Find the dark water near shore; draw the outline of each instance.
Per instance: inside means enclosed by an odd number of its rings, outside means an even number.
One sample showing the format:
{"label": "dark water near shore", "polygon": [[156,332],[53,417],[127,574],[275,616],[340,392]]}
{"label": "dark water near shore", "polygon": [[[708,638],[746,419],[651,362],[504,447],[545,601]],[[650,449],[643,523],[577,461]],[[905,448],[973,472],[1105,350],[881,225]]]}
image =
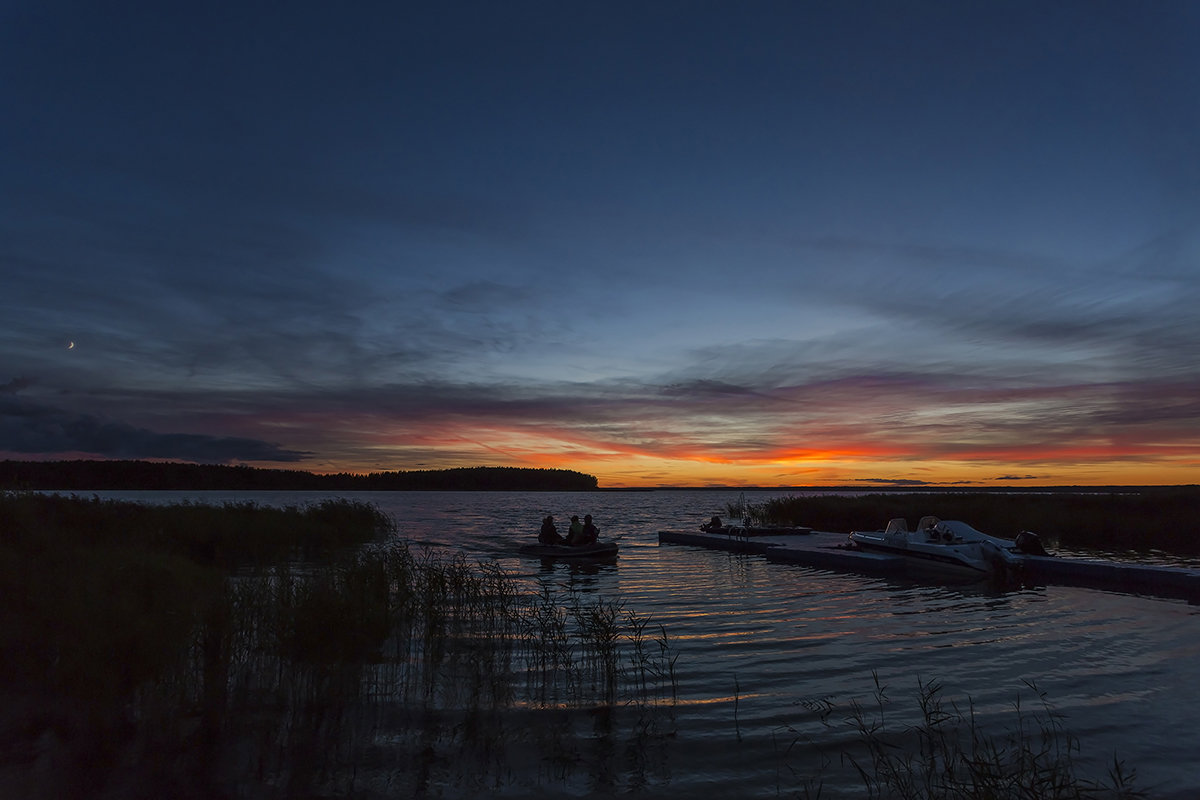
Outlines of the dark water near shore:
{"label": "dark water near shore", "polygon": [[[1198,713],[1200,709],[1200,608],[1186,603],[1068,587],[1047,587],[999,593],[977,586],[919,584],[770,563],[760,558],[658,543],[659,529],[692,529],[736,498],[736,491],[697,491],[616,493],[350,493],[338,495],[373,502],[396,519],[399,535],[417,547],[462,549],[472,559],[496,559],[517,578],[568,584],[579,592],[616,600],[664,625],[678,652],[679,700],[672,713],[672,736],[637,757],[637,786],[621,783],[623,792],[637,787],[656,797],[715,796],[740,797],[793,796],[823,765],[827,783],[849,774],[837,754],[852,742],[845,726],[824,724],[811,709],[823,698],[836,705],[839,720],[852,702],[875,705],[875,678],[886,687],[888,727],[899,732],[920,719],[916,701],[920,683],[939,682],[943,700],[973,707],[978,724],[1001,734],[1016,723],[1015,703],[1025,710],[1041,710],[1040,690],[1080,744],[1080,774],[1102,778],[1115,755],[1138,771],[1137,785],[1164,799],[1200,797]],[[515,548],[534,538],[539,520],[550,513],[563,525],[572,513],[594,515],[604,539],[618,539],[622,553],[615,564],[583,569],[519,558]],[[300,505],[323,496],[303,493],[208,493],[108,492],[100,496],[145,501],[252,501],[265,505]],[[546,794],[584,795],[595,789],[581,779],[543,786]],[[758,502],[780,493],[746,492],[748,501]],[[821,796],[840,796],[830,785]]]}

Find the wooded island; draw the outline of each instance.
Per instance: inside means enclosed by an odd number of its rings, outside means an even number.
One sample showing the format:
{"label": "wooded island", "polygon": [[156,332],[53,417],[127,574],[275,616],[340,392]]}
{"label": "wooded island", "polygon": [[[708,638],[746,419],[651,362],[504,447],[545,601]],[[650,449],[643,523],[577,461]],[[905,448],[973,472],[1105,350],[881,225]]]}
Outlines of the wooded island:
{"label": "wooded island", "polygon": [[0,490],[82,491],[103,490],[274,490],[297,491],[399,491],[403,490],[450,491],[596,491],[599,481],[593,476],[569,470],[501,467],[479,467],[432,470],[380,472],[361,475],[348,473],[318,474],[303,471],[169,462],[83,460],[35,462],[0,460]]}

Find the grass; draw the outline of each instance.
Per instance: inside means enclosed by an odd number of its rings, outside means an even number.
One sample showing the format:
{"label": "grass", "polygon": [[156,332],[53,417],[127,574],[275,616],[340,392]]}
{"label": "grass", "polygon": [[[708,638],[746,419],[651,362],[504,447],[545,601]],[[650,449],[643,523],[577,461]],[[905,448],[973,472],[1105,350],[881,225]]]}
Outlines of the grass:
{"label": "grass", "polygon": [[[73,796],[149,794],[190,796],[347,794],[362,785],[357,765],[370,762],[377,739],[390,739],[389,769],[401,771],[392,788],[416,792],[452,755],[494,761],[508,739],[500,710],[633,709],[642,734],[658,723],[654,710],[669,707],[675,695],[675,657],[665,632],[652,637],[649,619],[626,611],[620,602],[585,597],[550,582],[533,593],[489,562],[476,564],[387,539],[392,523],[371,506],[335,501],[304,508],[164,506],[23,494],[0,495],[0,594],[0,683],[6,704],[0,716],[0,793]],[[50,761],[71,769],[50,770]]]}
{"label": "grass", "polygon": [[50,785],[46,795],[87,796],[129,767],[134,751],[154,752],[171,764],[200,739],[213,740],[233,656],[246,643],[235,640],[233,618],[262,598],[249,598],[244,582],[232,577],[233,568],[253,570],[318,553],[330,555],[384,536],[392,529],[389,518],[368,505],[334,501],[304,508],[270,509],[244,504],[216,508],[198,505],[156,506],[45,495],[0,493],[0,650],[0,751],[6,755],[0,780]]}
{"label": "grass", "polygon": [[[650,759],[674,742],[678,655],[665,628],[617,600],[579,594],[571,584],[518,582],[493,562],[469,562],[460,555],[415,550],[394,538],[390,520],[371,506],[340,500],[302,508],[161,506],[26,494],[2,494],[0,512],[0,795],[30,797],[293,797],[488,793],[526,782],[561,785],[584,774],[591,791],[637,790],[649,784]],[[859,708],[851,712],[861,743],[854,756],[865,788],[879,797],[1089,797],[1101,795],[996,794],[988,778],[1032,771],[1065,786],[1091,790],[1061,753],[1036,750],[1046,733],[1022,727],[1012,744],[994,744],[965,719],[946,713],[931,690],[922,694],[926,718],[915,753],[893,748],[891,734]],[[617,746],[630,755],[622,777],[605,767]],[[942,780],[944,763],[955,767],[955,784]],[[956,736],[966,722],[972,737],[966,746]],[[1014,746],[1034,756],[1013,759]],[[941,794],[919,794],[935,784]]]}
{"label": "grass", "polygon": [[5,545],[32,554],[67,548],[126,548],[186,558],[202,565],[226,568],[275,562],[281,559],[309,559],[322,557],[387,535],[394,528],[390,518],[368,503],[331,499],[303,507],[260,507],[253,503],[148,505],[130,502],[27,493],[5,493],[0,496],[0,529],[5,532]]}
{"label": "grass", "polygon": [[[1080,777],[1076,763],[1080,743],[1067,730],[1063,717],[1035,685],[1026,683],[1038,702],[1029,710],[1019,696],[1013,705],[1012,725],[1000,735],[986,733],[979,727],[973,705],[967,700],[965,709],[944,700],[939,682],[919,682],[918,702],[920,714],[917,725],[899,728],[889,722],[891,700],[876,674],[872,708],[855,702],[840,710],[826,698],[800,703],[816,713],[824,728],[849,728],[858,746],[842,753],[839,759],[859,776],[868,798],[890,800],[1134,800],[1148,795],[1136,787],[1136,773],[1115,758],[1103,780]],[[824,786],[820,774],[801,776],[801,797],[819,797]]]}
{"label": "grass", "polygon": [[911,525],[924,515],[932,514],[945,519],[962,519],[981,531],[1010,539],[1023,530],[1031,530],[1052,546],[1083,547],[1117,551],[1145,551],[1156,549],[1183,555],[1200,555],[1200,487],[1188,486],[1145,489],[1103,494],[942,492],[884,493],[850,497],[834,495],[774,498],[760,504],[729,503],[729,515],[736,520],[748,516],[762,524],[804,525],[824,531],[879,530],[890,518],[905,517]]}
{"label": "grass", "polygon": [[[378,783],[386,769],[357,771],[352,765],[370,763],[371,741],[388,740],[389,789],[399,794],[423,792],[448,763],[468,764],[463,773],[503,780],[508,747],[515,744],[509,715],[632,710],[641,725],[659,724],[654,712],[669,708],[675,689],[667,684],[675,664],[667,641],[657,654],[645,646],[645,624],[616,603],[599,598],[588,601],[562,587],[544,583],[537,591],[523,591],[497,567],[426,552],[416,554],[401,542],[372,549],[343,564],[312,569],[278,569],[240,579],[219,639],[239,644],[217,661],[229,694],[221,699],[222,712],[213,729],[225,759],[235,754],[242,765],[232,774],[245,774],[246,764],[265,765],[270,783],[288,795],[315,791],[344,796]],[[566,751],[583,737],[577,731],[560,734],[558,745],[543,744],[549,753]]]}

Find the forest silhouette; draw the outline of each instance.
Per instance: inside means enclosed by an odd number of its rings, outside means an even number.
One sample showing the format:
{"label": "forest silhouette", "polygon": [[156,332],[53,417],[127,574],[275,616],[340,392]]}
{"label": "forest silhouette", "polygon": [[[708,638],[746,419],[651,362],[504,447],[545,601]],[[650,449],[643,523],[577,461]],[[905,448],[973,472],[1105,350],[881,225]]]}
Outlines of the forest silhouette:
{"label": "forest silhouette", "polygon": [[597,477],[574,471],[555,469],[499,467],[480,467],[395,472],[318,474],[296,470],[263,469],[244,466],[214,465],[168,462],[85,460],[33,462],[7,460],[0,463],[0,489],[53,491],[132,490],[205,490],[382,491],[424,490],[495,491],[595,491],[599,487]]}

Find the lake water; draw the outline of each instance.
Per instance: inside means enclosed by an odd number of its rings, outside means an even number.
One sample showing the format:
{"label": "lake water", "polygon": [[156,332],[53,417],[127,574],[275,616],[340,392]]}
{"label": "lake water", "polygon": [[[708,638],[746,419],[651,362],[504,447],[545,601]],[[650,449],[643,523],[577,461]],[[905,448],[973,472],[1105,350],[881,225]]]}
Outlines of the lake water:
{"label": "lake water", "polygon": [[[851,796],[862,789],[838,755],[856,739],[846,720],[854,702],[871,711],[876,705],[876,680],[887,689],[886,728],[913,745],[920,684],[939,683],[942,702],[973,710],[977,723],[991,734],[1011,730],[1022,714],[1043,711],[1039,691],[1080,745],[1075,758],[1080,774],[1102,778],[1115,756],[1137,770],[1137,785],[1159,798],[1199,798],[1200,706],[1200,607],[1181,602],[1076,588],[1047,587],[996,593],[980,587],[920,584],[771,563],[759,557],[658,543],[659,530],[694,528],[737,498],[737,491],[690,491],[571,493],[345,493],[338,496],[370,501],[395,518],[399,535],[415,546],[461,550],[474,560],[495,559],[519,580],[566,583],[579,592],[616,600],[665,627],[678,654],[679,699],[671,711],[670,732],[634,754],[615,749],[612,783],[600,788],[585,775],[545,776],[535,787],[516,779],[494,793],[508,796],[617,794],[640,790],[654,797],[793,797],[825,781],[821,797]],[[540,518],[552,513],[562,527],[571,514],[593,514],[604,539],[617,539],[622,547],[616,563],[585,570],[518,557],[516,547],[534,539]],[[186,498],[215,502],[251,500],[264,505],[301,505],[322,496],[302,493],[109,493],[100,496],[161,503]],[[780,492],[745,492],[754,504]],[[451,786],[437,796],[458,796]],[[819,709],[834,709],[823,721]]]}

